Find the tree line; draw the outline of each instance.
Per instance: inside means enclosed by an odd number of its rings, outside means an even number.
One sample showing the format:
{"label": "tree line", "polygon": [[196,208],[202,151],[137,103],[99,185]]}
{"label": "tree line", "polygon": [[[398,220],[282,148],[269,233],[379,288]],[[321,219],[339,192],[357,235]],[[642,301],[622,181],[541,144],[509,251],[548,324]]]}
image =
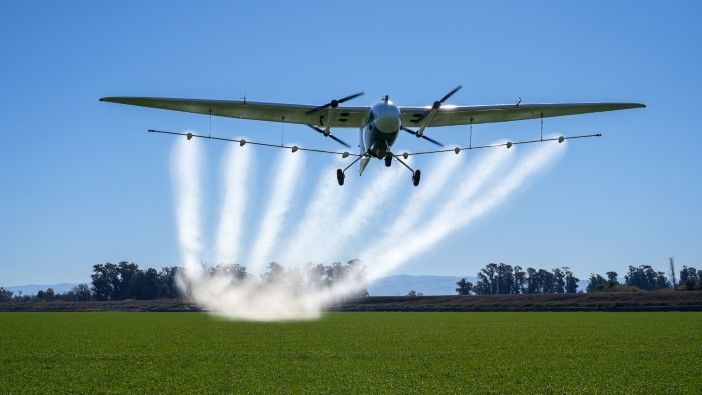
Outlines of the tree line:
{"label": "tree line", "polygon": [[[587,292],[605,292],[628,291],[653,291],[661,289],[670,288],[683,291],[696,290],[702,290],[702,270],[698,270],[693,267],[684,266],[679,273],[679,282],[674,275],[669,279],[664,272],[655,270],[649,265],[642,265],[637,267],[629,266],[628,272],[624,277],[624,282],[620,282],[618,273],[613,271],[605,273],[606,278],[599,274],[592,274],[587,288]],[[673,269],[672,273],[676,273]]]}
{"label": "tree line", "polygon": [[557,268],[550,270],[528,268],[524,270],[519,266],[514,266],[503,263],[489,263],[478,272],[475,285],[464,278],[457,282],[456,292],[460,295],[517,294],[576,293],[579,279],[575,277],[568,267]]}
{"label": "tree line", "polygon": [[[577,293],[579,279],[575,277],[568,267],[557,268],[550,270],[527,268],[525,272],[520,266],[513,266],[502,263],[490,263],[480,270],[477,275],[477,280],[475,284],[464,278],[457,282],[455,292],[460,295],[517,294],[542,294]],[[683,291],[694,290],[702,290],[702,270],[698,270],[693,267],[684,266],[679,273],[679,283],[675,275],[674,263],[671,257],[670,266],[671,280],[666,276],[665,272],[657,271],[650,265],[630,266],[624,277],[624,282],[619,282],[619,274],[611,270],[603,276],[599,274],[591,274],[585,292],[620,292],[653,291],[666,288]]]}
{"label": "tree line", "polygon": [[[51,288],[39,291],[36,295],[24,295],[0,287],[0,301],[61,301],[175,299],[183,296],[177,281],[183,268],[172,266],[158,270],[151,268],[143,269],[133,262],[123,261],[115,264],[109,262],[92,266],[91,284],[80,284],[63,293],[58,293]],[[489,263],[479,271],[475,285],[464,277],[456,283],[456,293],[460,295],[515,294],[556,294],[577,292],[579,280],[567,266],[550,270],[530,268],[523,270],[520,266],[501,263]],[[610,271],[603,274],[591,274],[585,292],[614,292],[653,291],[666,288],[683,291],[702,290],[702,270],[685,266],[677,273],[671,258],[669,278],[664,271],[657,271],[651,265],[630,266],[621,283],[617,272]],[[327,287],[349,275],[354,268],[356,275],[364,275],[362,263],[356,259],[343,264],[337,261],[331,264],[307,264],[304,286]],[[232,264],[208,268],[206,273],[211,276],[228,276],[234,281],[243,281],[252,278],[244,265]],[[271,283],[283,277],[287,269],[275,262],[271,262],[261,276],[261,281]],[[411,291],[409,296],[422,296],[421,292]],[[363,289],[359,296],[368,296],[367,290]]]}
{"label": "tree line", "polygon": [[[136,263],[125,261],[114,263],[97,264],[92,267],[91,284],[78,284],[67,292],[58,293],[52,288],[41,290],[35,295],[15,294],[8,289],[0,288],[0,302],[7,301],[83,301],[96,300],[101,301],[137,299],[135,300],[174,299],[184,296],[178,283],[182,268],[174,266],[157,270],[153,268],[142,269]],[[305,269],[304,285],[319,287],[327,287],[349,275],[364,276],[365,271],[360,260],[352,260],[344,264],[338,261],[328,265],[322,264],[308,264]],[[205,269],[205,273],[210,276],[225,276],[236,282],[247,280],[253,277],[244,266],[237,264],[223,264]],[[272,261],[261,276],[261,282],[272,283],[281,279],[287,274],[284,266]],[[363,289],[360,295],[367,296],[367,290]]]}

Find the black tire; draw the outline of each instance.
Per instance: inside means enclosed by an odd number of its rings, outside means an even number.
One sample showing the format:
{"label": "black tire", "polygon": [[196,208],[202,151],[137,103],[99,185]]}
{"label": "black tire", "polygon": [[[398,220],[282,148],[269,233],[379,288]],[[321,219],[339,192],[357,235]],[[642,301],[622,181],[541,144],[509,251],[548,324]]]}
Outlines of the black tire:
{"label": "black tire", "polygon": [[420,181],[421,175],[421,171],[417,169],[418,170],[415,170],[412,178],[413,184],[414,186],[418,186]]}
{"label": "black tire", "polygon": [[341,169],[337,169],[337,180],[339,185],[342,186],[344,185],[345,174],[344,173]]}
{"label": "black tire", "polygon": [[391,153],[387,153],[384,159],[386,168],[387,167],[391,167],[393,157]]}

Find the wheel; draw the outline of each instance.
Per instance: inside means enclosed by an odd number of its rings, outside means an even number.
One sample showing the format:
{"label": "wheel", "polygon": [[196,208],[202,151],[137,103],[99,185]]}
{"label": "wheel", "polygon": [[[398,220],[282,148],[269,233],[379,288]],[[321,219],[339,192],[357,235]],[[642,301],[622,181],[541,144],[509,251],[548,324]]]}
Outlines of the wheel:
{"label": "wheel", "polygon": [[419,169],[415,170],[412,178],[413,184],[414,186],[418,186],[420,181],[421,173]]}
{"label": "wheel", "polygon": [[384,160],[385,160],[385,166],[387,167],[391,167],[393,157],[391,153],[386,153]]}
{"label": "wheel", "polygon": [[337,180],[339,185],[342,186],[344,185],[345,174],[344,173],[341,169],[337,169]]}

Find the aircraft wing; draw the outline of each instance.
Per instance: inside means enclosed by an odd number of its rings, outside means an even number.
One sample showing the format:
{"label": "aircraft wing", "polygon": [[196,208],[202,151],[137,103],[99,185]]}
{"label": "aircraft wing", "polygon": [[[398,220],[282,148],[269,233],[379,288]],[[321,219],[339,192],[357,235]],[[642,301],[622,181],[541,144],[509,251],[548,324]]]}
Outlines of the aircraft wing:
{"label": "aircraft wing", "polygon": [[[521,104],[477,106],[452,106],[446,105],[441,107],[425,126],[430,127],[492,123],[561,116],[600,112],[645,107],[645,104],[633,103],[572,103],[568,104]],[[432,107],[400,107],[402,116],[402,125],[407,126],[421,126],[421,117],[430,111]]]}
{"label": "aircraft wing", "polygon": [[[246,101],[213,100],[166,98],[140,97],[103,97],[100,101],[171,110],[243,119],[313,125],[326,125],[326,121],[319,118],[327,116],[328,112],[325,110],[306,115],[306,112],[317,107],[312,105],[284,104]],[[363,126],[364,121],[370,107],[339,107],[334,109],[331,127],[337,128],[342,127],[349,127],[358,128]]]}

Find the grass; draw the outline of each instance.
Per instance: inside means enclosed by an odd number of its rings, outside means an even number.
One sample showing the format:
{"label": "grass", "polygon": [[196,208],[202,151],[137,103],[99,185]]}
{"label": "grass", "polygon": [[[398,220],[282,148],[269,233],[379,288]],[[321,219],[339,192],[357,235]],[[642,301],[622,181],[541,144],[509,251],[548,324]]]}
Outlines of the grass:
{"label": "grass", "polygon": [[411,392],[509,392],[513,393],[674,392],[702,392],[702,313],[330,313],[318,322],[270,323],[227,322],[202,313],[98,313],[0,313],[0,393],[135,392],[282,392],[286,393]]}

